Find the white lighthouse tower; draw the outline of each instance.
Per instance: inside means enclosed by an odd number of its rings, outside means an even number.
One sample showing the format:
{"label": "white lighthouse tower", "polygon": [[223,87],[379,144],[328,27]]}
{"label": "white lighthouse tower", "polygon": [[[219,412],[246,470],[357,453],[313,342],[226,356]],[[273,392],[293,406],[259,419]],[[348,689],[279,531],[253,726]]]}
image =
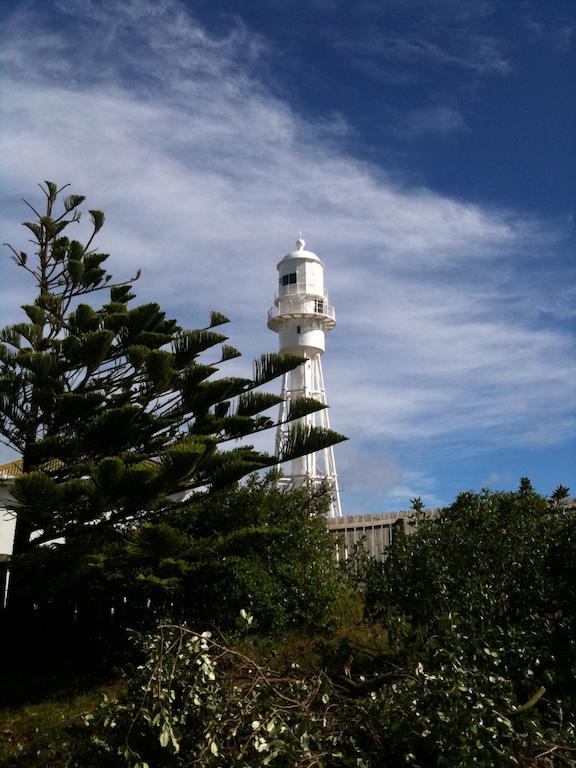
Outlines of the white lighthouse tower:
{"label": "white lighthouse tower", "polygon": [[[282,259],[277,266],[279,274],[279,287],[274,304],[268,314],[268,327],[279,334],[279,353],[301,355],[304,363],[283,376],[282,395],[283,401],[280,407],[280,416],[276,439],[276,452],[278,456],[288,428],[285,422],[291,399],[304,396],[314,398],[326,406],[326,396],[322,372],[321,357],[325,350],[325,332],[335,327],[335,310],[328,303],[328,295],[324,288],[324,264],[316,254],[304,249],[305,242],[299,238],[296,244],[297,248]],[[291,460],[284,477],[286,482],[294,486],[326,479],[331,487],[331,501],[328,517],[341,517],[341,508],[333,448],[331,446],[320,451]],[[328,412],[326,408],[299,419],[304,425],[330,428]]]}

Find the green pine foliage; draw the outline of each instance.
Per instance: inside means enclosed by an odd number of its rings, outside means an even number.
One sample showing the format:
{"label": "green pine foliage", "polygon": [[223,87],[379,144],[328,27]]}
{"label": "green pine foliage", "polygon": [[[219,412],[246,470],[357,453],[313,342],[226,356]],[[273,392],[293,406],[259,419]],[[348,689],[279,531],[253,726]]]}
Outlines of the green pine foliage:
{"label": "green pine foliage", "polygon": [[[326,530],[325,513],[329,498],[326,490],[301,488],[285,492],[274,487],[274,474],[265,478],[251,477],[247,482],[210,493],[199,493],[187,503],[155,515],[145,522],[108,531],[107,539],[83,539],[74,546],[41,547],[30,553],[21,566],[27,591],[46,615],[65,616],[74,605],[76,626],[92,627],[92,642],[100,635],[105,641],[104,653],[111,652],[114,638],[119,650],[126,647],[126,629],[148,632],[163,620],[195,626],[214,625],[225,631],[234,630],[241,609],[250,611],[259,632],[276,636],[291,629],[316,630],[338,623],[341,603],[351,591],[342,578],[334,558],[334,541]],[[101,481],[109,485],[118,481],[119,464],[108,458],[101,467]]]}
{"label": "green pine foliage", "polygon": [[[215,625],[225,630],[234,629],[241,609],[249,610],[260,632],[276,634],[295,627],[309,629],[329,626],[335,619],[337,602],[347,590],[338,571],[334,558],[334,541],[326,531],[325,514],[329,494],[303,488],[284,492],[274,487],[274,476],[261,479],[254,476],[241,486],[233,486],[211,494],[201,493],[185,505],[162,517],[134,528],[111,541],[98,552],[78,561],[78,583],[84,591],[89,588],[96,602],[101,595],[123,598],[123,621],[128,626],[146,631],[157,622],[169,620],[195,626]],[[90,585],[80,575],[87,570],[91,573]],[[56,558],[51,570],[56,575],[60,569]],[[70,572],[68,583],[60,585],[70,595]]]}
{"label": "green pine foliage", "polygon": [[[29,274],[38,291],[33,303],[22,306],[28,322],[16,323],[0,331],[0,438],[22,457],[24,473],[15,481],[13,511],[16,516],[15,568],[21,556],[55,539],[83,547],[79,540],[107,539],[110,529],[133,525],[173,505],[173,495],[196,488],[216,489],[251,472],[277,464],[277,458],[241,444],[228,451],[225,444],[275,425],[272,419],[260,413],[277,400],[253,390],[302,363],[301,358],[267,354],[255,361],[253,378],[215,377],[220,363],[239,354],[214,327],[229,322],[225,315],[213,312],[208,328],[184,330],[155,303],[133,306],[132,279],[115,283],[106,269],[108,255],[98,251],[94,240],[104,223],[104,213],[91,209],[92,230],[86,242],[72,238],[84,198],[79,195],[62,196],[56,184],[47,181],[41,187],[45,197],[45,212],[34,211],[38,219],[24,223],[32,237],[32,254],[11,247],[13,261]],[[302,439],[300,435],[282,457],[282,461],[344,438],[317,428]],[[104,290],[103,304],[94,303]],[[12,578],[13,593],[19,580]]]}

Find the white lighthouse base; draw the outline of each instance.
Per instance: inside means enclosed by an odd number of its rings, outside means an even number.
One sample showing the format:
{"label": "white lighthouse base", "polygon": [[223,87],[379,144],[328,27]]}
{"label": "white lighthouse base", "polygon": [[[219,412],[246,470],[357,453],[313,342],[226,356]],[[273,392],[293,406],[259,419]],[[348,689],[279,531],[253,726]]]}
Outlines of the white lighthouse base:
{"label": "white lighthouse base", "polygon": [[[330,504],[327,515],[330,519],[342,516],[333,447],[331,446],[322,450],[294,459],[281,468],[282,475],[277,482],[282,487],[298,487],[304,485],[319,485],[326,482],[330,491]],[[327,403],[321,363],[321,354],[318,353],[306,358],[301,366],[283,376],[282,393],[283,401],[280,406],[279,423],[276,438],[276,455],[280,455],[285,437],[291,425],[285,424],[291,399],[301,397],[311,397],[326,405]],[[320,427],[330,429],[328,409],[324,408],[299,420],[303,425]]]}

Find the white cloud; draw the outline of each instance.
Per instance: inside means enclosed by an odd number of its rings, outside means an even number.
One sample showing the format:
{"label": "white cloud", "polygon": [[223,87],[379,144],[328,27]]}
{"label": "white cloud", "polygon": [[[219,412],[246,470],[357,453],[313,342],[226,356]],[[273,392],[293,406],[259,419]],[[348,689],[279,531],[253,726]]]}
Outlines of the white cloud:
{"label": "white cloud", "polygon": [[[224,310],[234,321],[230,338],[250,358],[277,345],[275,337],[265,328],[265,316],[276,286],[275,265],[301,230],[327,264],[327,279],[338,314],[339,326],[328,339],[326,374],[333,426],[357,441],[449,440],[470,451],[495,443],[514,445],[564,439],[570,430],[575,362],[570,340],[559,325],[539,325],[530,308],[549,305],[546,281],[532,285],[524,276],[525,259],[538,260],[538,247],[555,248],[556,229],[513,212],[487,209],[393,180],[380,168],[357,160],[345,151],[346,127],[341,121],[336,132],[312,125],[266,88],[260,69],[267,44],[237,23],[221,38],[212,37],[176,1],[133,2],[61,3],[72,16],[52,32],[47,17],[18,14],[9,26],[2,47],[6,71],[2,109],[3,190],[2,239],[21,243],[19,196],[35,197],[34,182],[46,178],[72,182],[74,191],[87,194],[90,206],[105,209],[109,217],[100,244],[113,255],[109,263],[114,274],[125,276],[141,265],[145,271],[138,290],[140,300],[157,299],[184,324],[202,324],[209,309]],[[5,291],[16,272],[3,264],[0,324],[13,319],[22,282]],[[554,305],[564,305],[562,282]]]}
{"label": "white cloud", "polygon": [[400,508],[405,509],[409,507],[411,499],[416,498],[420,498],[427,508],[436,508],[444,505],[443,501],[439,499],[435,493],[435,482],[433,478],[428,477],[420,471],[407,471],[403,473],[402,482],[394,487],[389,494],[389,498],[395,503],[396,508]]}
{"label": "white cloud", "polygon": [[381,443],[374,442],[362,445],[357,441],[350,441],[337,446],[337,460],[340,488],[343,492],[363,497],[373,497],[375,493],[381,496],[386,495],[401,481],[402,471],[396,460],[387,447]]}
{"label": "white cloud", "polygon": [[398,63],[424,63],[436,65],[448,65],[462,67],[481,74],[507,74],[510,70],[510,64],[503,54],[500,41],[486,35],[465,33],[459,30],[450,39],[439,42],[417,35],[406,37],[398,37],[383,35],[369,43],[365,50],[376,49],[382,57]]}
{"label": "white cloud", "polygon": [[[478,76],[508,75],[512,70],[510,51],[511,45],[504,34],[494,34],[494,25],[488,25],[498,5],[493,2],[450,0],[440,0],[432,5],[424,0],[389,0],[384,4],[366,0],[359,16],[363,23],[358,23],[344,35],[340,29],[329,28],[336,47],[349,56],[352,63],[368,75],[398,85],[430,77],[430,70],[456,68]],[[522,13],[529,13],[527,7]]]}
{"label": "white cloud", "polygon": [[396,137],[406,141],[417,139],[425,135],[430,135],[442,138],[449,138],[455,133],[460,133],[466,131],[467,127],[463,117],[459,110],[452,106],[444,104],[435,104],[406,110],[402,112],[395,110],[390,110],[390,125],[386,127],[389,132],[393,133]]}
{"label": "white cloud", "polygon": [[481,486],[492,489],[516,489],[518,485],[518,478],[509,473],[505,472],[493,471],[488,474],[485,481]]}

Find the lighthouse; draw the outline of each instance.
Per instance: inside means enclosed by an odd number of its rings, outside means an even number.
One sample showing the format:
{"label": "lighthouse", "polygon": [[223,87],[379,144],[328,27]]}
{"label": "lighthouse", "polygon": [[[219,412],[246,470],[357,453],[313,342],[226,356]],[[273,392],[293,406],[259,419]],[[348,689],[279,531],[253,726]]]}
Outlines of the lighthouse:
{"label": "lighthouse", "polygon": [[[327,405],[321,360],[325,349],[325,333],[335,327],[335,311],[328,301],[328,295],[324,286],[324,263],[316,254],[305,249],[305,242],[300,238],[296,243],[296,249],[287,255],[278,263],[279,283],[274,305],[268,312],[268,327],[279,334],[279,353],[301,356],[304,363],[283,376],[279,423],[276,438],[276,454],[279,455],[289,426],[285,423],[291,399],[299,397],[311,397]],[[333,449],[332,445],[319,451],[294,459],[284,469],[283,482],[293,487],[322,480],[327,481],[332,495],[328,517],[341,517],[341,507]],[[327,407],[302,417],[299,421],[305,426],[317,426],[330,429]]]}

